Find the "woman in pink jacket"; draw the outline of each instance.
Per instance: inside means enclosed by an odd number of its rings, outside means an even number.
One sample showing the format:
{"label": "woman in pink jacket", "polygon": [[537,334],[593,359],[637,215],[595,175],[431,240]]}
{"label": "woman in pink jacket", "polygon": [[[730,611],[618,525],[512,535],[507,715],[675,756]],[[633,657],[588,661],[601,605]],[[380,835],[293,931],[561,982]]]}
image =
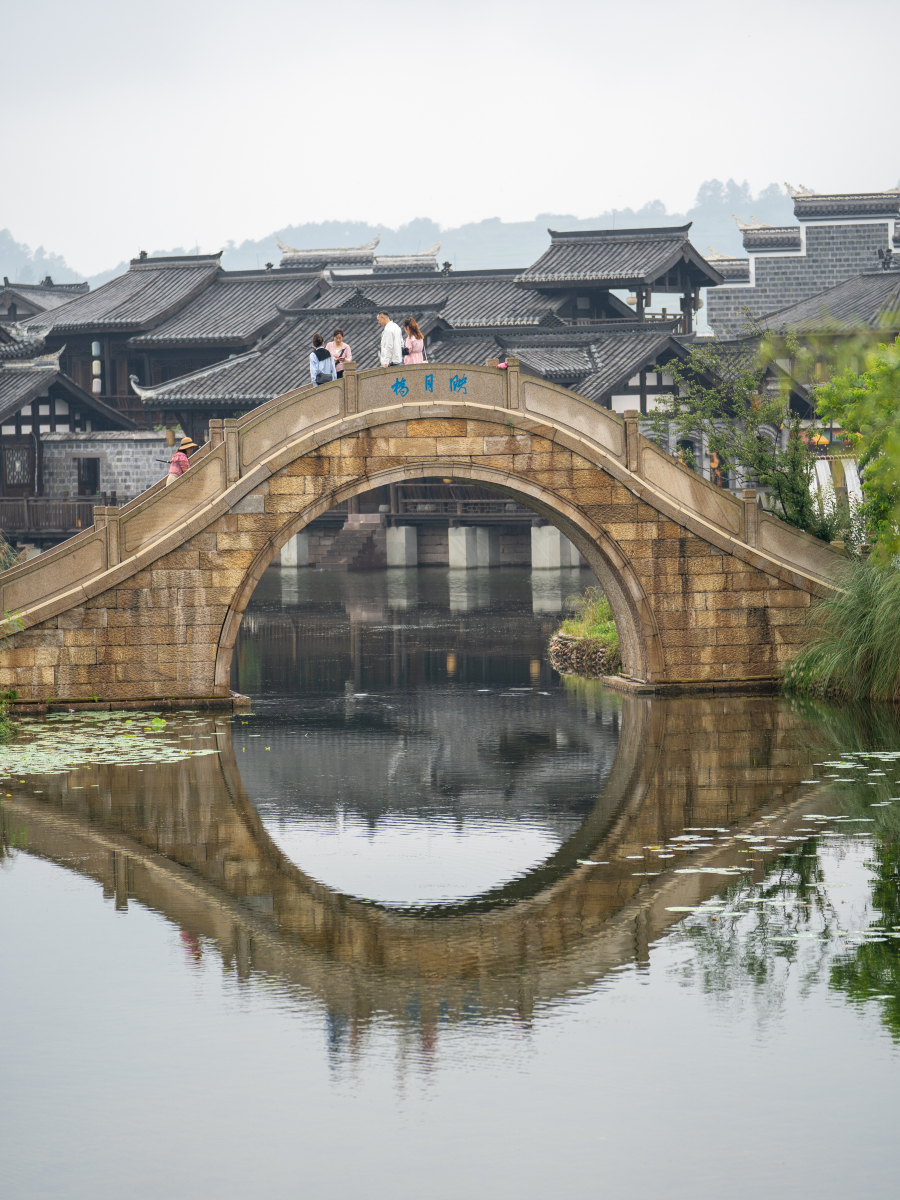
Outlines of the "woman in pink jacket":
{"label": "woman in pink jacket", "polygon": [[169,465],[169,470],[166,481],[166,487],[173,483],[190,468],[188,451],[197,448],[196,444],[188,437],[183,437],[178,451],[173,455]]}

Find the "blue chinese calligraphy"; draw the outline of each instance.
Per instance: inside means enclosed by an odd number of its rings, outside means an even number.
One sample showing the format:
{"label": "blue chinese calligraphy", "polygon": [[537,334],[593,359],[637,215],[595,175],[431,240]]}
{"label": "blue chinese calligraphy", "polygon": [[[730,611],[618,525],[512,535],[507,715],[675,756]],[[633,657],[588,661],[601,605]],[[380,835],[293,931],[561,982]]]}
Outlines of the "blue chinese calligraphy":
{"label": "blue chinese calligraphy", "polygon": [[425,378],[425,393],[433,393],[434,389],[434,378],[433,374],[428,374]]}
{"label": "blue chinese calligraphy", "polygon": [[391,390],[394,394],[403,397],[408,396],[409,389],[404,378],[397,378],[394,385],[392,385]]}
{"label": "blue chinese calligraphy", "polygon": [[454,375],[450,380],[450,391],[456,393],[461,392],[467,394],[467,376]]}

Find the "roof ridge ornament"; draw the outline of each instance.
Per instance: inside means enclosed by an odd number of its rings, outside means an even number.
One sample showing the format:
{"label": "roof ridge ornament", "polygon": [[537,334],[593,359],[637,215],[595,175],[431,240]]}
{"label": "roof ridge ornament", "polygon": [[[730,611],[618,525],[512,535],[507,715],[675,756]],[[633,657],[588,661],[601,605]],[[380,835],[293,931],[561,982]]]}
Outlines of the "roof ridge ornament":
{"label": "roof ridge ornament", "polygon": [[374,239],[362,245],[355,247],[341,247],[303,249],[292,247],[276,235],[276,241],[282,253],[282,263],[288,262],[319,261],[323,259],[351,259],[373,255],[380,241],[380,233]]}

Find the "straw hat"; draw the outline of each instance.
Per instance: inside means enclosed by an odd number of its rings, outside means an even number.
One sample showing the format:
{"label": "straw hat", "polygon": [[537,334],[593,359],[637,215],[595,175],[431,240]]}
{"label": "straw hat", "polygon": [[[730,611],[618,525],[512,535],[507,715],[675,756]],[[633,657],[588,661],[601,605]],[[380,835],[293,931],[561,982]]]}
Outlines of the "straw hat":
{"label": "straw hat", "polygon": [[196,443],[194,443],[190,437],[183,437],[179,446],[180,451],[185,452],[191,448],[197,448]]}

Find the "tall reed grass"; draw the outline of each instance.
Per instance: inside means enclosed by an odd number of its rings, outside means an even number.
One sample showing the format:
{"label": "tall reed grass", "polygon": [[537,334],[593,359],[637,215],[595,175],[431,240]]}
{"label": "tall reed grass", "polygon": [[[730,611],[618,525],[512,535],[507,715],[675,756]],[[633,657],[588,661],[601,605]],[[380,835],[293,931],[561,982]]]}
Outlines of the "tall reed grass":
{"label": "tall reed grass", "polygon": [[866,558],[848,564],[842,580],[843,591],[811,606],[807,628],[810,641],[787,666],[784,673],[785,690],[808,695],[835,696],[847,700],[900,701],[900,572],[892,566],[882,566]]}

